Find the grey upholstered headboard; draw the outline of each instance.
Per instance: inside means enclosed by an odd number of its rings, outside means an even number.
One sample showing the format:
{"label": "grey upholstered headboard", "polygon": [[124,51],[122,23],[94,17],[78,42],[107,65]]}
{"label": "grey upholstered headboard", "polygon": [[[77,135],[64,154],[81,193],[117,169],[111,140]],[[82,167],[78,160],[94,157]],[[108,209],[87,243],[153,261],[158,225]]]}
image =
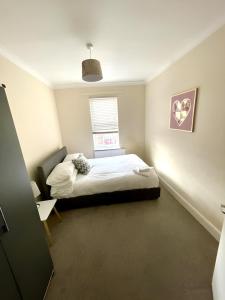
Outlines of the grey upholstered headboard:
{"label": "grey upholstered headboard", "polygon": [[50,193],[50,185],[49,187],[46,183],[47,178],[56,165],[63,161],[66,155],[67,155],[67,151],[66,147],[64,147],[59,150],[55,152],[51,155],[39,166],[38,167],[38,183],[41,194],[43,199],[49,199],[51,198]]}

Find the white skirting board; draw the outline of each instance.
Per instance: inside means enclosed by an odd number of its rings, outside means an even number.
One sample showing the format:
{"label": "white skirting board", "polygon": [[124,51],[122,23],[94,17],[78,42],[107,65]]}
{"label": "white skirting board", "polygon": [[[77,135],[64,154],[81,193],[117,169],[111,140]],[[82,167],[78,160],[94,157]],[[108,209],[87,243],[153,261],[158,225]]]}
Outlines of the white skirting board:
{"label": "white skirting board", "polygon": [[96,158],[109,157],[113,156],[124,155],[126,151],[125,152],[125,148],[118,148],[120,149],[116,149],[102,150],[98,150],[94,151],[94,157]]}
{"label": "white skirting board", "polygon": [[160,181],[164,187],[168,190],[181,205],[195,218],[218,242],[220,240],[220,236],[221,232],[207,219],[193,206],[179,193],[163,178],[160,176],[159,175]]}

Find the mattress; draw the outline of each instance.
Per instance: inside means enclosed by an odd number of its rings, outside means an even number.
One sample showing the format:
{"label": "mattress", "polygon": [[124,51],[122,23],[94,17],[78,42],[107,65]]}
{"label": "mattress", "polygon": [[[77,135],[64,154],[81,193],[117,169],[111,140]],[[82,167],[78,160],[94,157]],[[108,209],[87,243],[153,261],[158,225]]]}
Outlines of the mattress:
{"label": "mattress", "polygon": [[150,177],[145,177],[137,174],[133,171],[138,168],[145,168],[149,166],[135,154],[128,154],[130,155],[125,155],[93,159],[88,159],[91,166],[90,172],[86,175],[78,174],[74,183],[73,188],[73,192],[65,196],[65,194],[61,195],[59,191],[55,194],[51,194],[51,196],[58,199],[65,198],[72,198],[80,196],[111,192],[128,190],[137,189],[146,189],[159,187],[159,180],[154,168],[152,166],[150,169]]}

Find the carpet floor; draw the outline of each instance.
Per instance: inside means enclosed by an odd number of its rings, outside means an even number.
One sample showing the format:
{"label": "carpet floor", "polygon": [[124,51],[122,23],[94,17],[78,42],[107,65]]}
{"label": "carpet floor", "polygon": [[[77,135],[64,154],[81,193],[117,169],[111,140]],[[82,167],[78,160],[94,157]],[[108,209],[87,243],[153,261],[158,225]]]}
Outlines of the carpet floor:
{"label": "carpet floor", "polygon": [[160,199],[156,200],[127,203],[70,210],[62,213],[63,221],[58,223],[53,215],[50,224],[54,242],[50,249],[55,267],[55,273],[46,296],[46,300],[178,300],[212,300],[211,282],[218,244],[210,234],[165,190],[162,190]]}

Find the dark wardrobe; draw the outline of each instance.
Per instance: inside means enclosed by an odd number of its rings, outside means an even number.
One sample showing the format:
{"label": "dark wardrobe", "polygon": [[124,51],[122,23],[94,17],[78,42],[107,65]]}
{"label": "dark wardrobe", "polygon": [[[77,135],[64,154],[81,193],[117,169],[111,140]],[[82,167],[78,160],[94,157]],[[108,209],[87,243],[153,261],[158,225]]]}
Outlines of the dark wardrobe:
{"label": "dark wardrobe", "polygon": [[21,299],[30,300],[39,300],[43,299],[50,279],[53,272],[53,266],[44,232],[33,196],[23,157],[11,114],[4,87],[0,87],[0,300],[7,300]]}

